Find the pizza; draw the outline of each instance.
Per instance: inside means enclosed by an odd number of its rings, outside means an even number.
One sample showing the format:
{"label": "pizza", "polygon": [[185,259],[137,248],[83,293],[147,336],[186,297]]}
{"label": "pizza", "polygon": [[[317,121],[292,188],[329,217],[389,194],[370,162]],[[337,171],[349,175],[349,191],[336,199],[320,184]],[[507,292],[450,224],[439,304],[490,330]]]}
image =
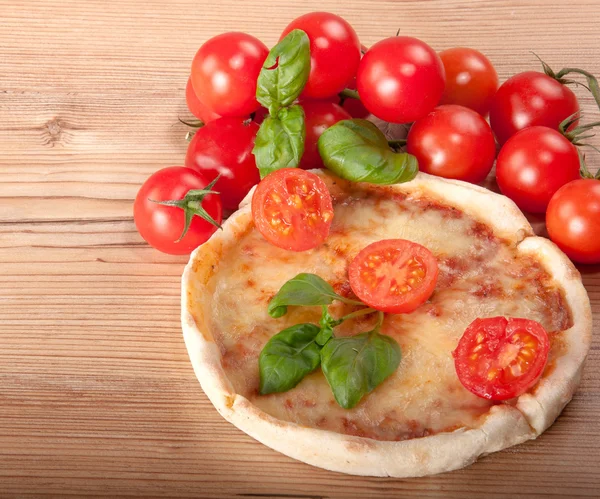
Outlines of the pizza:
{"label": "pizza", "polygon": [[[213,237],[193,252],[182,277],[182,323],[185,342],[195,372],[206,395],[225,419],[267,446],[300,461],[329,470],[360,475],[404,477],[422,476],[462,468],[482,456],[537,437],[553,423],[576,389],[591,339],[591,310],[579,273],[568,259],[550,240],[535,236],[531,226],[511,200],[478,186],[419,173],[413,181],[393,186],[351,182],[321,171],[317,173],[330,191],[334,216],[326,239],[312,250],[294,252],[271,245],[254,224],[251,208],[253,191]],[[366,314],[356,316],[335,328],[335,338],[350,338],[376,327],[383,337],[394,339],[402,353],[396,369],[352,406],[344,409],[322,369],[314,369],[289,390],[261,395],[260,355],[266,344],[281,331],[300,323],[319,325],[322,306],[289,306],[286,314],[276,318],[269,314],[269,304],[286,282],[301,274],[317,275],[347,301],[335,301],[325,308],[334,319],[354,313],[356,296],[348,276],[357,255],[371,244],[389,240],[402,240],[427,248],[437,263],[435,287],[426,301],[409,313]],[[484,380],[465,384],[457,359],[470,327],[500,316],[505,321],[527,319],[545,330],[547,355],[530,387],[518,396],[488,397],[475,394]]]}

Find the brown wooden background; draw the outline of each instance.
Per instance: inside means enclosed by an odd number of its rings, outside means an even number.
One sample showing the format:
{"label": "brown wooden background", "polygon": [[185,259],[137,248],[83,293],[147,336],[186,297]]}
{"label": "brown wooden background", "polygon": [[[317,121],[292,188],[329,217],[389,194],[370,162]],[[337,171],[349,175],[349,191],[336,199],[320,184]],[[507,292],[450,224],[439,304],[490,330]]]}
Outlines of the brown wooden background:
{"label": "brown wooden background", "polygon": [[[397,31],[420,37],[439,49],[462,45],[478,48],[490,57],[503,80],[517,71],[539,68],[531,49],[557,69],[568,64],[600,74],[600,4],[599,0],[397,1],[376,0],[246,1],[162,1],[156,0],[84,1],[0,1],[0,496],[61,495],[327,498],[332,497],[460,497],[600,495],[600,327],[596,318],[594,342],[579,392],[555,425],[538,440],[491,456],[465,470],[429,478],[405,480],[351,477],[312,468],[271,451],[222,420],[201,391],[188,361],[179,325],[179,279],[186,259],[162,255],[146,246],[136,233],[132,219],[132,201],[143,179],[159,168],[184,162],[185,130],[176,117],[186,117],[184,88],[192,57],[204,39],[227,30],[248,31],[272,45],[288,21],[304,12],[326,9],[340,14],[353,24],[366,46]],[[581,268],[596,314],[600,313],[600,267]],[[590,97],[578,89],[588,119],[600,119]],[[599,166],[600,157],[591,157],[591,165]]]}

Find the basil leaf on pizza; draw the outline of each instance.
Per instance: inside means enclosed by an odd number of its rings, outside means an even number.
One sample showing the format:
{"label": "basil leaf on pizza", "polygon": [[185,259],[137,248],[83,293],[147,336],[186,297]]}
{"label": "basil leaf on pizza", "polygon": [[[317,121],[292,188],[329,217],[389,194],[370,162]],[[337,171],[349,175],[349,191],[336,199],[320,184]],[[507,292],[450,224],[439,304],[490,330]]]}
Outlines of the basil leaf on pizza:
{"label": "basil leaf on pizza", "polygon": [[326,167],[342,178],[356,182],[367,182],[377,184],[393,184],[406,182],[412,180],[418,172],[418,165],[416,157],[407,153],[398,153],[391,150],[386,137],[374,124],[369,121],[361,119],[341,120],[325,130],[318,140],[318,149],[321,157]]}
{"label": "basil leaf on pizza", "polygon": [[315,339],[320,330],[318,326],[306,323],[296,325],[286,329],[275,335],[268,341],[259,356],[260,394],[264,395],[270,393],[283,392],[295,387],[305,376],[315,370],[320,365],[320,347],[316,344]]}
{"label": "basil leaf on pizza", "polygon": [[310,306],[327,305],[331,304],[334,300],[338,300],[354,304],[360,304],[360,302],[349,300],[339,295],[334,291],[333,287],[320,277],[314,274],[306,273],[301,273],[285,283],[271,300],[268,306],[268,312],[271,317],[276,318],[283,316],[287,313],[287,306]]}
{"label": "basil leaf on pizza", "polygon": [[332,390],[337,403],[345,409],[350,409],[356,406],[364,396],[372,391],[397,369],[401,358],[401,352],[398,343],[389,336],[383,335],[376,330],[351,337],[333,338],[321,349],[321,363],[323,372]]}

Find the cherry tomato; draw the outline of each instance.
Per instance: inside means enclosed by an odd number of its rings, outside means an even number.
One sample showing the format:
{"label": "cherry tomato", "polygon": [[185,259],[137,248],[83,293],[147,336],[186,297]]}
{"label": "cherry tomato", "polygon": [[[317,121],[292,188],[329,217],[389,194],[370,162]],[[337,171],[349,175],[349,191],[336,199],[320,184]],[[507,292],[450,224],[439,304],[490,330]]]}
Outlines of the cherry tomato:
{"label": "cherry tomato", "polygon": [[185,92],[187,106],[191,113],[205,124],[221,117],[203,104],[198,98],[194,91],[191,81],[191,77],[189,77],[186,86],[186,94]]}
{"label": "cherry tomato", "polygon": [[257,77],[268,54],[268,48],[258,39],[248,34],[236,32],[229,32],[211,38],[202,45],[194,57],[192,64],[191,77],[193,88],[200,101],[215,113],[221,116],[236,117],[246,117],[259,108],[259,104],[256,98]]}
{"label": "cherry tomato", "polygon": [[464,387],[479,397],[491,400],[505,400],[522,395],[537,382],[542,373],[547,361],[549,349],[548,335],[542,326],[536,321],[518,318],[492,317],[494,318],[477,319],[468,326],[453,353],[457,375]]}
{"label": "cherry tomato", "polygon": [[432,253],[425,247],[413,242],[401,239],[390,239],[378,241],[367,246],[361,250],[351,263],[349,269],[349,281],[352,289],[359,299],[371,307],[389,313],[408,313],[413,311],[429,298],[435,287],[438,275],[438,267],[436,259]]}
{"label": "cherry tomato", "polygon": [[522,210],[535,213],[544,213],[551,198],[558,189],[567,183],[580,177],[579,171],[580,167],[579,157],[576,147],[558,131],[541,126],[536,126],[522,130],[508,140],[500,150],[496,164],[496,176],[498,184],[502,193],[512,199]]}
{"label": "cherry tomato", "polygon": [[448,178],[457,179],[476,183],[480,182],[486,178],[492,168],[496,152],[495,140],[491,129],[483,117],[476,112],[468,108],[456,105],[444,105],[436,108],[426,116],[416,121],[411,128],[407,140],[407,151],[417,157],[420,171]]}
{"label": "cherry tomato", "polygon": [[[204,189],[209,182],[202,174],[185,167],[174,166],[159,170],[147,179],[138,192],[134,204],[134,219],[137,229],[142,237],[152,246],[162,252],[172,254],[188,254],[197,247],[205,242],[216,230],[215,226],[198,216],[193,216],[190,227],[184,237],[179,240],[183,232],[185,224],[185,215],[183,209],[178,207],[162,205],[152,201],[182,200],[190,190]],[[209,195],[204,198],[201,204],[204,209],[219,225],[222,220],[222,211],[221,202],[218,195]]]}
{"label": "cherry tomato", "polygon": [[213,180],[218,175],[222,175],[212,189],[220,194],[224,209],[236,209],[249,190],[261,180],[252,151],[259,125],[254,122],[240,118],[220,118],[200,128],[189,143],[185,160],[185,165],[198,171],[209,180]]}
{"label": "cherry tomato", "polygon": [[255,225],[268,242],[278,247],[293,251],[303,251],[317,247],[327,238],[333,218],[332,200],[326,185],[317,175],[297,168],[284,168],[271,173],[260,182],[253,195],[252,204],[252,212]]}
{"label": "cherry tomato", "polygon": [[579,111],[579,105],[575,95],[569,88],[543,73],[533,71],[529,71],[515,75],[502,84],[492,100],[490,110],[490,123],[498,141],[501,145],[518,131],[531,126],[545,126],[557,130],[561,122],[570,116]]}
{"label": "cherry tomato", "polygon": [[439,57],[431,47],[418,39],[404,36],[398,36],[382,40],[370,48],[362,58],[357,72],[357,88],[362,101],[366,108],[379,119],[395,123],[408,123],[423,117],[437,106],[444,90],[445,84],[444,67]]}
{"label": "cherry tomato", "polygon": [[[348,98],[343,99],[342,107],[354,118],[360,118],[364,119],[370,115],[370,112],[366,109],[364,105],[360,99]],[[356,76],[350,80],[346,86],[346,88],[353,90],[357,90]],[[361,45],[361,58],[366,53],[368,49],[363,45]]]}
{"label": "cherry tomato", "polygon": [[[354,118],[360,118],[364,119],[370,115],[370,112],[366,108],[360,99],[348,98],[343,99],[342,107]],[[356,76],[348,83],[346,88],[352,90],[356,90]]]}
{"label": "cherry tomato", "polygon": [[254,114],[253,117],[253,121],[258,124],[260,125],[269,114],[268,110],[264,107],[261,106]]}
{"label": "cherry tomato", "polygon": [[487,115],[493,98],[498,88],[498,77],[495,69],[487,57],[475,49],[458,47],[442,51],[439,55],[444,65],[446,77],[446,85],[440,104],[455,104],[467,107],[477,112],[483,116]]}
{"label": "cherry tomato", "polygon": [[565,185],[556,192],[549,203],[546,218],[546,226],[551,239],[573,260],[580,263],[593,264],[600,264],[600,180],[592,179],[579,179]]}
{"label": "cherry tomato", "polygon": [[305,113],[305,135],[304,152],[299,167],[304,169],[323,168],[324,166],[318,150],[317,143],[319,138],[326,129],[341,120],[352,119],[351,115],[338,105],[327,101],[305,101],[301,103]]}
{"label": "cherry tomato", "polygon": [[308,36],[310,41],[311,67],[308,81],[303,91],[305,97],[321,99],[333,96],[343,90],[350,79],[355,75],[360,59],[360,44],[357,34],[347,21],[336,15],[325,12],[312,12],[299,17],[290,23],[285,29],[281,37],[285,37],[289,32],[295,29],[303,30]]}

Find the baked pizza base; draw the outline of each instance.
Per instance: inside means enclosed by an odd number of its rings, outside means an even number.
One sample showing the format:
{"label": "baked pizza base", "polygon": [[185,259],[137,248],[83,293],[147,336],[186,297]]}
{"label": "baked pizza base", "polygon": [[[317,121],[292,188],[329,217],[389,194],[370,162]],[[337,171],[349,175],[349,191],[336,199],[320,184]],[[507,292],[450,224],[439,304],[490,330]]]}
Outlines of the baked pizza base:
{"label": "baked pizza base", "polygon": [[591,311],[587,295],[578,272],[567,257],[549,240],[535,236],[529,222],[511,201],[484,188],[458,181],[448,180],[420,173],[412,182],[389,187],[402,195],[425,194],[448,206],[455,208],[493,228],[495,235],[515,242],[518,253],[533,256],[562,289],[564,304],[570,311],[570,327],[561,332],[561,354],[532,390],[508,404],[493,405],[477,428],[464,428],[398,441],[378,440],[310,427],[271,416],[236,391],[223,366],[222,353],[211,333],[207,316],[196,305],[199,301],[212,299],[206,287],[223,253],[235,245],[249,228],[251,192],[238,210],[211,239],[192,254],[182,278],[182,323],[184,338],[195,373],[209,399],[224,418],[263,444],[300,461],[329,470],[359,475],[403,477],[413,477],[439,473],[461,468],[473,462],[479,457],[535,438],[551,425],[571,398],[579,382],[583,364],[591,342]]}

